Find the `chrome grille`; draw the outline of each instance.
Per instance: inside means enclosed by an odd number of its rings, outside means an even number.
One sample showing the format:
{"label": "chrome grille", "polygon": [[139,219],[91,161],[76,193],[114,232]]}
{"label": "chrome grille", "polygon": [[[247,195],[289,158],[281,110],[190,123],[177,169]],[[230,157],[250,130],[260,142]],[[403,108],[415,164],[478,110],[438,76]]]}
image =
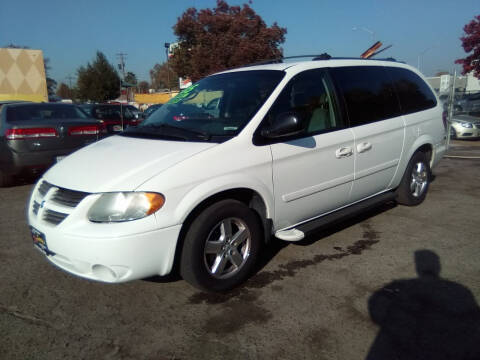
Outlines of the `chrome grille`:
{"label": "chrome grille", "polygon": [[40,186],[39,185],[38,192],[43,196],[45,196],[48,191],[53,185],[45,181],[44,180]]}
{"label": "chrome grille", "polygon": [[60,204],[71,207],[76,207],[85,197],[89,195],[89,193],[82,192],[64,189],[62,188],[58,188],[58,189],[54,194],[51,199],[53,201]]}
{"label": "chrome grille", "polygon": [[33,202],[32,210],[35,215],[38,215],[38,211],[40,206],[40,205],[41,204],[36,201]]}
{"label": "chrome grille", "polygon": [[57,212],[52,210],[46,209],[43,214],[43,220],[49,223],[56,225],[60,224],[68,215],[68,214]]}
{"label": "chrome grille", "polygon": [[40,220],[53,225],[58,225],[73,212],[75,208],[89,193],[77,191],[61,188],[51,184],[46,181],[42,181],[32,196],[33,196],[31,208],[32,216],[36,216]]}

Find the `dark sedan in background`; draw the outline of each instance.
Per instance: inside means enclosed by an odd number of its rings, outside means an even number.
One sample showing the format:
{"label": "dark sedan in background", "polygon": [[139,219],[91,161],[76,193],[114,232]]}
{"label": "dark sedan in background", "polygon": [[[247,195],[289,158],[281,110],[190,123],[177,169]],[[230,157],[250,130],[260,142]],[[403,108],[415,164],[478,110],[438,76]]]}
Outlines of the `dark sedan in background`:
{"label": "dark sedan in background", "polygon": [[108,134],[114,134],[122,131],[129,126],[135,126],[144,119],[136,116],[127,106],[116,104],[81,104],[80,107],[88,116],[96,119],[101,120],[105,123]]}
{"label": "dark sedan in background", "polygon": [[13,103],[9,104],[0,104],[0,186],[8,186],[16,175],[40,173],[70,153],[106,135],[105,124],[101,121],[89,117],[75,105],[68,104],[38,103]]}

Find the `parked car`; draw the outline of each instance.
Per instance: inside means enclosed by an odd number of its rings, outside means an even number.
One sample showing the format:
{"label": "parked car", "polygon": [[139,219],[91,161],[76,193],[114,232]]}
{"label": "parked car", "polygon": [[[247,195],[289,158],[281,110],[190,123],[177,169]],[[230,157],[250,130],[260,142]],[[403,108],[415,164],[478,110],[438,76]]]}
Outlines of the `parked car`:
{"label": "parked car", "polygon": [[465,139],[480,138],[480,117],[476,117],[468,115],[462,115],[458,114],[453,116],[451,123],[451,138],[456,139]]}
{"label": "parked car", "polygon": [[467,113],[478,113],[480,116],[480,92],[476,93],[467,95],[460,99],[456,101],[454,105],[454,109],[456,112]]}
{"label": "parked car", "polygon": [[143,119],[136,118],[127,106],[116,104],[80,104],[81,109],[89,116],[101,120],[105,123],[107,131],[110,134],[118,133],[130,126],[137,126]]}
{"label": "parked car", "polygon": [[162,104],[153,104],[146,109],[143,114],[144,114],[144,118],[148,118],[154,111],[160,108],[161,108]]}
{"label": "parked car", "polygon": [[[169,274],[176,262],[182,278],[203,290],[225,291],[243,282],[253,271],[263,245],[274,237],[286,241],[299,241],[319,226],[386,201],[396,200],[399,204],[418,205],[425,199],[431,179],[430,172],[446,151],[446,123],[442,121],[442,106],[420,73],[408,65],[389,61],[333,59],[292,63],[277,63],[241,68],[209,76],[187,88],[138,126],[103,140],[72,155],[49,170],[34,188],[28,207],[28,219],[34,243],[52,263],[69,272],[88,279],[116,283],[157,275]],[[58,197],[69,205],[59,207]],[[50,211],[56,211],[55,220],[48,216]]]}
{"label": "parked car", "polygon": [[122,105],[124,106],[133,114],[135,118],[140,120],[140,121],[144,119],[144,113],[140,110],[134,106],[132,105]]}
{"label": "parked car", "polygon": [[0,187],[10,184],[14,176],[24,173],[40,173],[72,152],[99,139],[106,131],[102,122],[88,117],[74,105],[41,103],[12,103],[0,105],[0,128],[2,136],[0,140]]}

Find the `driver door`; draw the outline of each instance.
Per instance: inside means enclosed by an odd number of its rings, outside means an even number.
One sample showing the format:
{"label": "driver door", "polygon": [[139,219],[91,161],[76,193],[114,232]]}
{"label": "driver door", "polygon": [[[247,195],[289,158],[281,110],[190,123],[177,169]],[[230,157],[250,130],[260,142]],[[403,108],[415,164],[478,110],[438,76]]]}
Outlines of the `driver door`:
{"label": "driver door", "polygon": [[348,204],[354,178],[354,135],[344,122],[341,116],[327,72],[321,68],[303,72],[295,76],[284,89],[264,120],[271,123],[283,112],[294,112],[304,121],[305,131],[301,136],[271,144],[274,195],[275,199],[275,229],[284,229],[334,210]]}

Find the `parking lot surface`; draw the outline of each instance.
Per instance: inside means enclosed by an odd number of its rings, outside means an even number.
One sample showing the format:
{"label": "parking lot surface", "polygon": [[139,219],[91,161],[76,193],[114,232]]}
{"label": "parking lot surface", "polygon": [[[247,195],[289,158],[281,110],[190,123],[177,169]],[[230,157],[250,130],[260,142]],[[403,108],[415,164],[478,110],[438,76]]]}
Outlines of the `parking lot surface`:
{"label": "parking lot surface", "polygon": [[[200,292],[176,277],[159,278],[114,285],[92,282],[75,277],[55,268],[33,247],[25,217],[26,202],[32,188],[31,184],[0,189],[0,332],[0,359],[335,359],[388,359],[399,347],[418,354],[433,341],[438,344],[438,354],[445,356],[448,347],[466,353],[473,347],[466,339],[474,338],[480,298],[480,229],[478,222],[480,211],[480,159],[444,158],[436,170],[426,201],[419,206],[411,208],[387,204],[373,211],[323,230],[299,243],[276,242],[267,248],[257,273],[243,286],[227,294],[209,294]],[[438,259],[441,266],[440,278],[431,272],[428,278],[419,279],[414,267],[433,269]],[[458,323],[459,318],[468,320]]]}

